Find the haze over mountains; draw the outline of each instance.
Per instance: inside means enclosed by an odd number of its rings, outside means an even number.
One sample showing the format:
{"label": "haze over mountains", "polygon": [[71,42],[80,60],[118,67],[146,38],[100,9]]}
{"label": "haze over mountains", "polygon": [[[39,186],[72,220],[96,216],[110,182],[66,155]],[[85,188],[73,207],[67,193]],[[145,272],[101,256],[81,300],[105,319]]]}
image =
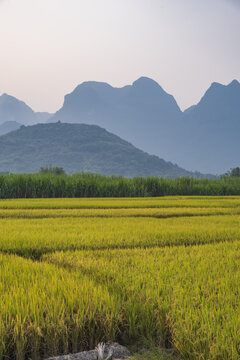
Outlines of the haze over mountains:
{"label": "haze over mountains", "polygon": [[44,112],[35,112],[27,105],[23,102],[14,97],[7,94],[3,94],[0,98],[0,125],[6,122],[16,122],[22,125],[33,125],[31,124],[46,122],[51,116],[51,114]]}
{"label": "haze over mountains", "polygon": [[240,83],[235,80],[226,86],[218,83],[213,83],[207,91],[199,103],[184,113],[183,122],[179,128],[177,138],[176,136],[177,155],[171,157],[173,161],[177,160],[179,164],[191,170],[195,164],[198,169],[208,171],[211,169],[211,173],[224,173],[227,169],[239,166],[240,158]]}
{"label": "haze over mountains", "polygon": [[153,80],[146,78],[140,78],[130,86],[126,86],[122,88],[114,88],[106,83],[86,82],[80,85],[70,94],[65,96],[63,107],[52,117],[50,121],[75,122],[90,124],[96,124],[120,136],[143,150],[169,160],[171,157],[171,139],[173,135],[179,119],[182,113],[175,100],[172,96],[168,94]]}
{"label": "haze over mountains", "polygon": [[2,124],[0,124],[0,136],[3,135],[4,135],[12,131],[14,131],[18,129],[22,126],[21,124],[15,121],[7,121]]}
{"label": "haze over mountains", "polygon": [[[117,132],[121,131],[126,134],[130,129],[137,140],[141,133],[141,126],[144,130],[148,125],[150,131],[161,122],[165,122],[166,117],[170,123],[181,115],[181,111],[173,97],[165,92],[155,81],[147,78],[140,78],[131,85],[120,88],[115,88],[105,83],[89,82],[85,82],[77,87],[71,94],[65,96],[64,105],[53,117],[50,121],[75,122],[85,122],[90,124],[98,122],[99,125],[108,128],[113,132]],[[135,134],[138,129],[139,134]]]}
{"label": "haze over mountains", "polygon": [[[226,86],[216,83],[212,84],[198,104],[182,112],[173,97],[165,92],[158,83],[148,78],[142,77],[132,84],[121,88],[115,88],[106,83],[92,82],[85,82],[78,86],[72,93],[65,96],[63,107],[53,115],[49,114],[35,113],[25,104],[26,115],[25,116],[23,103],[18,104],[19,110],[14,105],[12,110],[10,105],[3,110],[1,99],[7,95],[0,96],[0,123],[6,121],[15,121],[26,124],[46,121],[57,122],[95,124],[100,126],[130,142],[134,145],[143,150],[175,163],[185,168],[193,171],[197,170],[206,173],[220,174],[232,167],[239,166],[240,148],[239,144],[240,126],[240,83],[236,80]],[[8,105],[11,104],[12,99],[8,99]],[[36,120],[39,115],[41,120]]]}

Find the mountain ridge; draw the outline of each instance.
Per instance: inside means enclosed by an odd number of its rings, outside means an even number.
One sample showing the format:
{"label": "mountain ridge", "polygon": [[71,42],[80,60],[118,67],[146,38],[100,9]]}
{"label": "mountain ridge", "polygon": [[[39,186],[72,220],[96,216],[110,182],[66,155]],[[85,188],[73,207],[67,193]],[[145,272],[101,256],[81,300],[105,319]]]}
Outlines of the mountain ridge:
{"label": "mountain ridge", "polygon": [[[240,84],[236,79],[225,85],[216,82],[212,83],[198,103],[182,112],[174,98],[163,90],[155,81],[143,76],[131,85],[120,88],[114,88],[106,83],[88,82],[79,85],[72,93],[68,94],[61,109],[56,113],[50,121],[84,122],[99,125],[131,142],[136,146],[143,149],[149,153],[157,155],[169,160],[193,171],[197,170],[203,172],[219,174],[223,173],[230,168],[238,165],[239,159],[239,148],[236,143],[236,134],[240,134],[239,124],[240,120]],[[98,98],[97,93],[102,91],[103,86],[105,90],[103,95],[104,101]],[[109,100],[111,105],[105,104]],[[225,151],[225,143],[228,147]],[[90,97],[93,91],[94,96]]]}
{"label": "mountain ridge", "polygon": [[98,126],[94,125],[78,124],[68,124],[57,122],[59,123],[41,124],[29,126],[23,126],[18,130],[12,132],[6,135],[0,136],[0,171],[3,172],[9,171],[19,173],[37,172],[41,167],[49,164],[62,167],[69,173],[80,172],[91,172],[108,175],[120,175],[128,177],[139,176],[160,176],[167,177],[192,176],[201,177],[201,174],[194,174],[183,169],[173,164],[136,148],[128,142]]}
{"label": "mountain ridge", "polygon": [[[193,170],[195,164],[198,164],[199,171],[203,171],[217,173],[225,173],[227,169],[239,166],[239,162],[240,148],[239,144],[240,128],[240,83],[236,80],[234,80],[226,86],[218,83],[213,83],[201,99],[198,104],[194,106],[191,110],[184,115],[182,125],[178,130],[178,137],[175,142],[178,149],[177,156],[169,158],[173,161],[175,161],[182,166]],[[192,154],[188,158],[186,154]]]}
{"label": "mountain ridge", "polygon": [[[34,113],[34,119],[35,123],[47,121],[48,123],[60,121],[70,123],[81,123],[97,125],[125,139],[137,147],[151,154],[157,155],[192,171],[198,170],[204,173],[222,174],[232,167],[239,166],[239,153],[238,139],[240,132],[240,83],[236,79],[225,85],[215,82],[211,84],[198,103],[182,112],[173,96],[169,94],[155,81],[146,77],[141,77],[129,85],[117,88],[112,86],[105,82],[86,81],[79,85],[70,93],[65,96],[63,106],[49,119],[50,114],[40,113],[38,119],[38,113]],[[0,99],[0,125],[2,120],[1,111],[1,96]]]}
{"label": "mountain ridge", "polygon": [[3,135],[4,135],[12,131],[14,131],[18,129],[23,125],[15,121],[7,121],[1,124],[0,125],[0,136]]}
{"label": "mountain ridge", "polygon": [[3,93],[0,97],[0,125],[7,122],[15,122],[19,123],[23,125],[29,125],[40,122],[44,122],[48,120],[53,115],[46,112],[34,112],[25,102],[20,100],[13,96],[6,93]]}

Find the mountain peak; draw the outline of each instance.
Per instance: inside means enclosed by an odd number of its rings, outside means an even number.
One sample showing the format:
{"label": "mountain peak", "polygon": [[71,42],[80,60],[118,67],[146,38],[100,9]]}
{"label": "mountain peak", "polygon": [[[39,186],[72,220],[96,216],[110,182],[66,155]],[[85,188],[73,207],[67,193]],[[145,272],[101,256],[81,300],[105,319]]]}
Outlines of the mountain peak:
{"label": "mountain peak", "polygon": [[91,81],[86,81],[84,82],[79,85],[78,85],[76,89],[82,87],[100,88],[111,88],[113,87],[109,84],[105,82]]}
{"label": "mountain peak", "polygon": [[47,113],[36,113],[24,102],[11,95],[5,93],[0,96],[0,124],[10,122],[14,122],[24,124],[32,124],[38,122],[46,121],[51,115]]}
{"label": "mountain peak", "polygon": [[[213,82],[202,98],[199,103],[200,104],[206,103],[215,99],[215,107],[221,106],[220,104],[227,101],[232,102],[230,101],[235,101],[236,96],[239,97],[240,89],[240,84],[237,80],[233,80],[232,82],[227,85],[223,85],[223,84],[217,82]],[[217,104],[218,101],[218,106]]]}
{"label": "mountain peak", "polygon": [[210,87],[219,87],[224,86],[224,85],[218,82],[212,82]]}
{"label": "mountain peak", "polygon": [[240,85],[240,83],[235,79],[227,86],[234,87],[239,87]]}
{"label": "mountain peak", "polygon": [[146,87],[151,87],[160,88],[162,89],[160,85],[154,80],[150,78],[146,77],[140,77],[140,78],[133,82],[133,87],[140,87],[138,86],[143,87],[143,86]]}
{"label": "mountain peak", "polygon": [[236,88],[240,86],[240,83],[235,79],[231,81],[228,85],[224,85],[220,83],[217,82],[213,82],[207,91],[211,90],[220,89],[232,88]]}
{"label": "mountain peak", "polygon": [[145,77],[141,77],[134,82],[133,83],[131,87],[133,92],[139,96],[154,100],[156,103],[160,103],[168,98],[167,102],[171,97],[171,101],[172,103],[173,97],[166,92],[156,81],[151,79],[152,78]]}
{"label": "mountain peak", "polygon": [[19,100],[13,96],[10,95],[6,93],[4,93],[0,96],[0,100],[5,101],[3,102],[8,101],[12,101],[19,102]]}

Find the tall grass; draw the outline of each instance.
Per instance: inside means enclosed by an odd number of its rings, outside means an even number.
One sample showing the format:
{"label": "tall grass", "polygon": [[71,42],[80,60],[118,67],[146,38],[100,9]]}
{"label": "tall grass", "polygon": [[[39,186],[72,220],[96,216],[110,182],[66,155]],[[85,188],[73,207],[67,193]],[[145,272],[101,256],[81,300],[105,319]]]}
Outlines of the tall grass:
{"label": "tall grass", "polygon": [[231,195],[240,195],[240,178],[230,178],[226,177],[212,180],[205,179],[185,178],[171,179],[152,177],[144,178],[140,177],[132,178],[125,178],[114,176],[109,177],[98,175],[81,173],[83,174],[67,175],[41,174],[19,174],[0,175],[0,199],[25,198],[50,198],[73,197],[140,197],[176,195],[218,195],[222,196]]}

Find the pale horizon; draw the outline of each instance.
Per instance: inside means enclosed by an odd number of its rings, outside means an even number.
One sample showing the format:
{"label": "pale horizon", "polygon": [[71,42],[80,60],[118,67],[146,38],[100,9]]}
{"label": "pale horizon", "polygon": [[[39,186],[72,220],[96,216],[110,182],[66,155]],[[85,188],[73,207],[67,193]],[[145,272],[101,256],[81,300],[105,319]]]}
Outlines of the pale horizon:
{"label": "pale horizon", "polygon": [[233,79],[240,80],[240,0],[167,0],[98,0],[0,0],[0,22],[1,42],[0,75],[0,94],[5,93],[14,96],[23,101],[36,111],[55,112],[63,105],[64,95],[73,91],[76,86],[85,81],[100,81],[109,83],[112,87],[120,87],[130,84],[142,76],[151,78],[159,83],[165,91],[174,96],[179,106],[183,110],[199,102],[202,97],[213,81],[228,85]]}

